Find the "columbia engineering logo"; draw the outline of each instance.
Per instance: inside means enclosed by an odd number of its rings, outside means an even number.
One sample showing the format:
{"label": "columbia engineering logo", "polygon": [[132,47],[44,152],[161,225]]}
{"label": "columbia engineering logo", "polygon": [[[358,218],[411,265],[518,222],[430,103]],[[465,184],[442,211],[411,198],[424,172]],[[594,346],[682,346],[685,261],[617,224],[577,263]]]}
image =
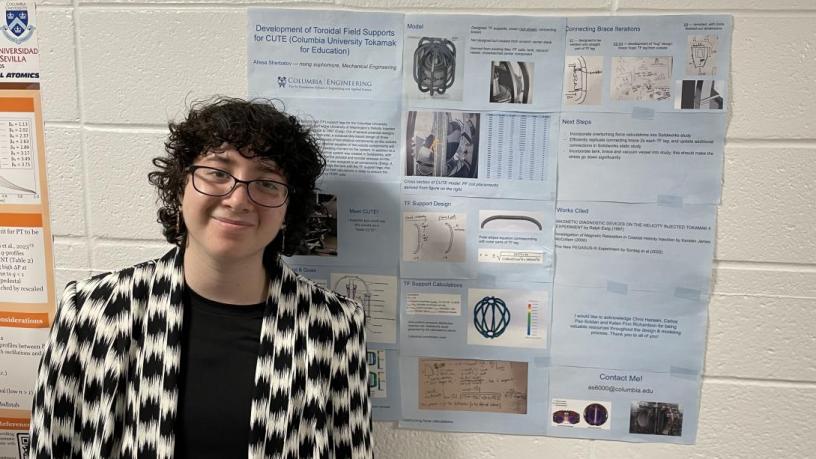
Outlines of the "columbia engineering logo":
{"label": "columbia engineering logo", "polygon": [[283,76],[278,76],[277,80],[280,88],[282,88],[286,87],[287,81],[287,77]]}
{"label": "columbia engineering logo", "polygon": [[492,296],[485,296],[474,306],[474,325],[477,331],[485,338],[492,339],[499,337],[503,334],[510,322],[511,315],[508,307],[502,299]]}

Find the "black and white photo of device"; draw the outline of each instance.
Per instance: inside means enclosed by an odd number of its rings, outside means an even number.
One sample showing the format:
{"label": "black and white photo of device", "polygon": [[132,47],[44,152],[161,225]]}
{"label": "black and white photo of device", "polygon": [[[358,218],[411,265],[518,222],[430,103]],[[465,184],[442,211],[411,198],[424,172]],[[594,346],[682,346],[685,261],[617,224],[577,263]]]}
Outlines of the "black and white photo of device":
{"label": "black and white photo of device", "polygon": [[329,256],[337,256],[337,198],[335,195],[319,193],[317,197],[317,206],[315,210],[309,218],[309,230],[301,242],[294,255]]}
{"label": "black and white photo of device", "polygon": [[719,80],[683,80],[677,82],[679,98],[675,99],[675,108],[683,110],[722,110],[724,103],[722,94],[725,81]]}
{"label": "black and white photo of device", "polygon": [[491,65],[490,92],[490,103],[505,103],[532,104],[532,99],[533,63],[509,61],[493,61]]}
{"label": "black and white photo of device", "polygon": [[413,77],[419,91],[434,96],[443,94],[454,85],[456,69],[456,46],[452,41],[446,38],[432,37],[421,37],[414,52],[413,65]]}
{"label": "black and white photo of device", "polygon": [[422,176],[468,178],[478,178],[479,127],[480,113],[456,112],[410,111],[407,116],[406,131],[406,176]]}
{"label": "black and white photo of device", "polygon": [[671,436],[681,436],[682,432],[683,412],[678,404],[656,402],[640,401],[636,401],[631,403],[629,433]]}

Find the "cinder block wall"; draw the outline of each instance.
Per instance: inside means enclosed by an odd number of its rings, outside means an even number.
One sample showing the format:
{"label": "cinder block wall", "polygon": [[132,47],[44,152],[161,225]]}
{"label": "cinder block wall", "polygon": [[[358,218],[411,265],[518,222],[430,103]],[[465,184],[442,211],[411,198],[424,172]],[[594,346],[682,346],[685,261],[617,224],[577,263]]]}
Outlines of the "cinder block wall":
{"label": "cinder block wall", "polygon": [[[723,201],[719,215],[715,269],[698,444],[692,447],[481,434],[451,434],[398,430],[389,423],[375,424],[376,453],[380,458],[691,457],[815,457],[816,441],[812,407],[816,406],[816,90],[816,2],[812,0],[520,0],[514,3],[491,0],[353,0],[336,2],[268,2],[269,6],[549,15],[594,15],[728,13],[735,15],[732,60],[732,99],[726,146]],[[117,268],[162,254],[166,248],[155,220],[154,195],[146,180],[151,158],[161,153],[167,120],[180,116],[186,101],[216,93],[246,96],[245,3],[220,1],[114,1],[49,0],[41,3],[38,9],[50,195],[58,285],[93,272]]]}

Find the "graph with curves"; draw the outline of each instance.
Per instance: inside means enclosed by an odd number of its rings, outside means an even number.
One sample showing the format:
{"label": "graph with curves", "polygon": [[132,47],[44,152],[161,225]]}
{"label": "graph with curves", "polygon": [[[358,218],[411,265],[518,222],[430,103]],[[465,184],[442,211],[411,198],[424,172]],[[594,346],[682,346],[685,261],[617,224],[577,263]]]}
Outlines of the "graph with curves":
{"label": "graph with curves", "polygon": [[0,117],[0,204],[36,204],[40,202],[36,140],[34,136],[34,120],[31,113],[3,113]]}

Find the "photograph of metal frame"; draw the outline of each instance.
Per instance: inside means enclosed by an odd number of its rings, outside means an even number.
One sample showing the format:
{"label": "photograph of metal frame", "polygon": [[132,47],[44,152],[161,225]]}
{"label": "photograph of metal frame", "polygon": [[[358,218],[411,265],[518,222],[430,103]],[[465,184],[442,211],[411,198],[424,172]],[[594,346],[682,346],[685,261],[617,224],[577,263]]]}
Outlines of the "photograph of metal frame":
{"label": "photograph of metal frame", "polygon": [[443,95],[455,83],[456,63],[456,46],[451,40],[441,37],[421,37],[418,42],[413,57],[412,74],[418,90],[431,96]]}
{"label": "photograph of metal frame", "polygon": [[683,80],[677,82],[677,92],[680,96],[675,99],[675,108],[683,110],[722,110],[724,103],[723,97],[724,81],[718,80]]}
{"label": "photograph of metal frame", "polygon": [[470,178],[474,179],[478,177],[479,130],[480,113],[445,111],[438,112],[426,111],[410,111],[407,116],[406,135],[407,152],[406,157],[406,176],[415,176]]}
{"label": "photograph of metal frame", "polygon": [[494,103],[532,104],[533,63],[526,62],[506,61],[495,61],[491,62],[490,95],[489,102]]}
{"label": "photograph of metal frame", "polygon": [[337,256],[338,252],[337,229],[337,196],[323,193],[317,195],[317,206],[315,210],[309,218],[309,228],[299,247],[296,250],[294,255]]}
{"label": "photograph of metal frame", "polygon": [[656,402],[636,401],[631,404],[629,433],[638,434],[660,435],[671,436],[682,436],[683,413],[681,407],[677,404]]}

